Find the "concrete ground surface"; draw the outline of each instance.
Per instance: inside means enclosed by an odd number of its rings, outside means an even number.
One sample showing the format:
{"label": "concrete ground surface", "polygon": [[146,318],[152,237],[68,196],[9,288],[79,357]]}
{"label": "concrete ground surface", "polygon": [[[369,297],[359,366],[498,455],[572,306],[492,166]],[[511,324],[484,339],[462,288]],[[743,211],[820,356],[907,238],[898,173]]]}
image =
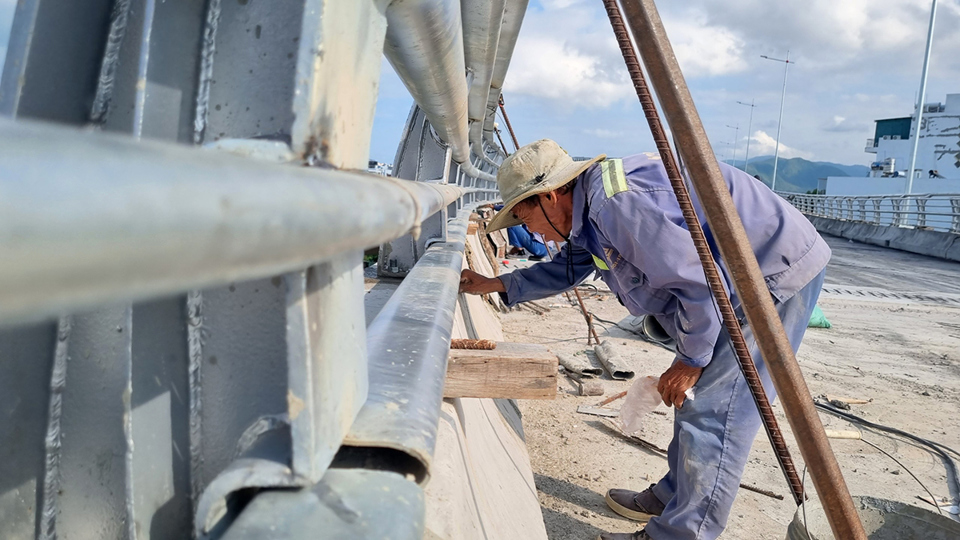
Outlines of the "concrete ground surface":
{"label": "concrete ground surface", "polygon": [[[960,264],[851,242],[837,238],[826,238],[835,252],[825,282],[846,287],[845,292],[822,295],[820,305],[834,328],[809,330],[797,356],[812,394],[872,400],[869,404],[853,405],[852,412],[869,420],[902,429],[960,450],[960,304],[950,295],[960,292]],[[658,480],[666,471],[666,458],[624,439],[608,419],[576,413],[577,405],[596,404],[602,397],[577,397],[574,386],[562,377],[556,401],[520,401],[528,445],[547,531],[551,539],[593,539],[602,531],[630,532],[639,527],[607,509],[602,495],[612,486],[639,490]],[[917,498],[927,494],[909,470],[937,497],[949,496],[944,466],[925,449],[864,430],[863,437],[897,458],[902,465],[859,440],[832,440],[832,444],[852,494],[886,498],[932,509]],[[764,433],[759,432],[742,482],[783,495],[783,501],[740,489],[723,539],[782,539],[796,510]],[[500,315],[508,341],[542,343],[557,353],[577,354],[586,349],[586,326],[579,311],[561,295],[537,302],[551,310],[543,315],[522,308]],[[660,374],[671,364],[672,353],[604,322],[600,338],[612,340],[639,376]],[[638,436],[663,449],[668,445],[672,432],[672,411],[661,405],[664,416],[651,413]],[[611,294],[586,293],[586,306],[600,320],[619,321],[628,314]],[[774,407],[799,470],[803,471],[803,461],[778,401]],[[601,381],[608,397],[629,387],[631,382],[612,381],[605,374]],[[824,413],[820,415],[827,428],[856,431],[857,427]],[[861,286],[894,294],[864,296],[850,293]],[[928,293],[921,300],[896,293]],[[519,263],[513,261],[500,271],[507,271]]]}

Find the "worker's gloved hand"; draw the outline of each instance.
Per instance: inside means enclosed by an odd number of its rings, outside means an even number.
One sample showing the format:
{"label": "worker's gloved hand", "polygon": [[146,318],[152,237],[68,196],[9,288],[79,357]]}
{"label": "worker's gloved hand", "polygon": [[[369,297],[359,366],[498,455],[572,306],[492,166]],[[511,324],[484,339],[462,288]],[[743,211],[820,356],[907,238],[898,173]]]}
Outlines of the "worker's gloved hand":
{"label": "worker's gloved hand", "polygon": [[464,293],[477,294],[484,294],[498,292],[506,292],[503,282],[497,278],[489,278],[468,269],[464,269],[461,274],[459,291]]}
{"label": "worker's gloved hand", "polygon": [[661,375],[658,386],[658,390],[665,405],[681,408],[686,397],[685,392],[694,386],[700,378],[703,368],[690,367],[680,361],[676,361],[672,366]]}

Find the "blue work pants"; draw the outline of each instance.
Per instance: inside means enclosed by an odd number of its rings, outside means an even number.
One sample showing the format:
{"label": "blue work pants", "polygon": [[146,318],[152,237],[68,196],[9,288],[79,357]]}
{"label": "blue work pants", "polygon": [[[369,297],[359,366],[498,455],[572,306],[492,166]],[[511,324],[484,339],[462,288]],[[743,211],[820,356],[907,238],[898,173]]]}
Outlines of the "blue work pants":
{"label": "blue work pants", "polygon": [[[680,409],[675,411],[674,436],[668,448],[669,473],[654,486],[654,493],[666,506],[661,516],[651,519],[644,530],[655,540],[714,540],[720,535],[726,525],[752,445],[761,425],[759,413],[741,372],[726,330],[722,330],[717,341],[711,362],[707,365],[695,387],[695,399],[685,401]],[[823,271],[795,295],[776,306],[794,351],[798,349],[821,290],[824,276]],[[777,397],[767,369],[762,359],[750,325],[743,325],[743,333],[771,403]],[[737,314],[743,319],[741,310],[737,308]]]}
{"label": "blue work pants", "polygon": [[508,238],[509,242],[512,246],[519,247],[524,249],[533,256],[542,257],[547,255],[547,250],[545,245],[535,239],[531,233],[526,230],[522,225],[508,227]]}

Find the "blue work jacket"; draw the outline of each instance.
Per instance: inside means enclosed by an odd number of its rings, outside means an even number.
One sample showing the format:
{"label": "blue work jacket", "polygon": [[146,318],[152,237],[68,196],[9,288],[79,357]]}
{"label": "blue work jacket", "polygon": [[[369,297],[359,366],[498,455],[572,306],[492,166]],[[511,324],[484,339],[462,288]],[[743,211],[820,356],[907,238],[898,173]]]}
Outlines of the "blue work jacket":
{"label": "blue work jacket", "polygon": [[[573,192],[573,221],[569,241],[555,259],[499,276],[506,288],[505,299],[508,305],[555,295],[583,281],[595,270],[632,315],[653,315],[677,342],[677,358],[690,366],[703,367],[709,363],[722,325],[719,312],[705,279],[702,266],[662,163],[657,154],[641,154],[623,158],[624,183],[620,180],[620,191],[608,196],[610,185],[605,189],[600,164],[593,165],[580,175]],[[796,209],[755,178],[735,168],[719,164],[769,289],[776,302],[792,297],[824,269],[832,252],[810,222]],[[719,262],[728,294],[733,286],[695,193],[689,190],[715,260]],[[740,304],[735,292],[731,297],[735,308]]]}

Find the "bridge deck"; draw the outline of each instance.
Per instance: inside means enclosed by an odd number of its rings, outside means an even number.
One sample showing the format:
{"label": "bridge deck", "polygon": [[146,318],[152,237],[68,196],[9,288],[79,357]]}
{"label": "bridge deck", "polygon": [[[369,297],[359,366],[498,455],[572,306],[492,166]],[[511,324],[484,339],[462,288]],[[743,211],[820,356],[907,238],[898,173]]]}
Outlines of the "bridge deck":
{"label": "bridge deck", "polygon": [[[797,356],[812,394],[873,400],[868,404],[852,406],[854,413],[870,420],[902,429],[960,450],[960,432],[956,428],[960,402],[960,264],[826,236],[833,252],[820,305],[834,326],[830,329],[810,329]],[[604,530],[633,531],[637,527],[607,510],[602,494],[611,487],[643,489],[667,471],[664,457],[624,441],[604,419],[576,413],[577,405],[594,404],[602,398],[576,396],[572,385],[562,384],[556,401],[521,401],[527,438],[544,518],[550,538],[589,538]],[[780,540],[795,510],[765,435],[757,436],[743,482],[784,495],[783,502],[741,489],[723,539],[747,538]],[[927,494],[902,467],[860,440],[838,440],[831,442],[852,493],[887,498],[932,508],[916,498]],[[543,316],[524,309],[501,315],[507,340],[543,343],[555,352],[573,354],[586,349],[586,331],[580,312],[561,296],[539,302],[552,310]],[[938,497],[949,496],[943,465],[925,450],[866,431],[862,436],[895,456]],[[670,352],[635,339],[633,335],[606,323],[600,339],[613,339],[625,360],[632,363],[639,376],[660,374],[674,358]],[[611,296],[586,292],[586,307],[600,319],[617,322],[628,313]],[[672,434],[672,413],[667,416],[651,416],[639,436],[665,449]],[[779,402],[774,407],[799,467],[803,464]],[[838,430],[858,429],[845,422],[821,413],[825,426]],[[607,396],[628,388],[630,384],[606,379],[602,380]]]}
{"label": "bridge deck", "polygon": [[873,287],[902,292],[932,292],[960,294],[960,263],[852,241],[837,237],[822,235],[834,252],[828,267],[826,283],[859,287]]}

